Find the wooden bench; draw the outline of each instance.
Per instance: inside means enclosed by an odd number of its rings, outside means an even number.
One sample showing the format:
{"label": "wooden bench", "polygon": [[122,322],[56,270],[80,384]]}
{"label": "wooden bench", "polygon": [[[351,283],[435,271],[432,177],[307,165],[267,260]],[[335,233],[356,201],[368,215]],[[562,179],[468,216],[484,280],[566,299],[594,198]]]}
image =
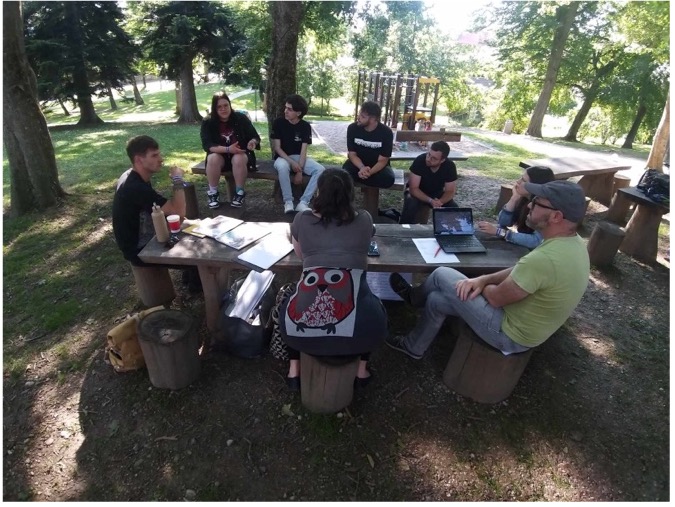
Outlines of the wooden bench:
{"label": "wooden bench", "polygon": [[625,222],[627,214],[632,203],[635,203],[635,210],[625,229],[625,236],[619,247],[621,251],[637,259],[648,262],[652,262],[656,260],[658,249],[658,232],[662,216],[669,212],[669,205],[657,202],[651,199],[635,187],[618,188],[608,211],[606,219],[622,226]]}
{"label": "wooden bench", "polygon": [[[380,190],[390,190],[403,191],[405,186],[407,172],[400,169],[393,169],[395,177],[395,181],[392,186],[385,189],[381,189],[377,187],[371,187],[355,181],[355,187],[361,188],[363,195],[363,207],[374,217],[378,217],[379,199],[379,194]],[[257,163],[257,170],[248,172],[247,179],[256,179],[274,181],[275,183],[273,195],[276,201],[281,202],[281,194],[278,179],[278,174],[273,165],[273,161],[269,160],[259,160]],[[234,194],[235,186],[232,172],[222,173],[227,183],[230,202]],[[192,173],[205,175],[205,161],[203,160],[191,167]],[[303,174],[303,182],[302,187],[296,185],[292,185],[295,194],[306,186],[309,180],[309,176]],[[332,165],[325,165],[326,168],[340,168],[340,166]]]}

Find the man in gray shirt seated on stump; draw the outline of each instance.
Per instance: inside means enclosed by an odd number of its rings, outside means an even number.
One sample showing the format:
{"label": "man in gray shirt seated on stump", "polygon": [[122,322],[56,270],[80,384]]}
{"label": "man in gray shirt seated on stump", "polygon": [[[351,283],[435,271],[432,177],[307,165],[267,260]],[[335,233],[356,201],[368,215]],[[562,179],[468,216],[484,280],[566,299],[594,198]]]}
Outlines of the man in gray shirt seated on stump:
{"label": "man in gray shirt seated on stump", "polygon": [[420,359],[434,340],[447,315],[462,318],[480,338],[490,345],[506,353],[523,352],[544,342],[567,320],[581,299],[587,287],[590,270],[589,259],[585,243],[576,232],[578,223],[583,219],[585,211],[585,195],[580,185],[567,181],[554,181],[544,184],[525,183],[525,188],[533,196],[526,224],[543,235],[544,242],[519,260],[515,267],[474,278],[468,278],[452,268],[442,267],[435,270],[422,285],[414,288],[397,273],[390,275],[391,286],[406,302],[425,309],[415,328],[406,336],[397,336],[385,339],[387,345],[415,359]]}

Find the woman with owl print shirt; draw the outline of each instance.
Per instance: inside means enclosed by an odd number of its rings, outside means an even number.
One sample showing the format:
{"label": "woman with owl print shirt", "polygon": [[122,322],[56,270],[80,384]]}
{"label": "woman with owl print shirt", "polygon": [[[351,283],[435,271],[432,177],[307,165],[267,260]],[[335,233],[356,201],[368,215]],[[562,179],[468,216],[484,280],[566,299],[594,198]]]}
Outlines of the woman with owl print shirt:
{"label": "woman with owl print shirt", "polygon": [[280,330],[289,348],[290,364],[287,383],[291,390],[300,390],[300,351],[313,355],[331,356],[362,355],[354,385],[362,388],[369,383],[371,375],[367,368],[368,354],[387,334],[387,314],[381,301],[371,292],[366,280],[368,261],[367,252],[374,230],[372,218],[366,210],[354,210],[354,186],[350,174],[341,169],[326,169],[318,179],[318,194],[313,200],[313,208],[297,214],[291,226],[292,240],[295,252],[303,261],[303,272],[295,291],[280,309]]}

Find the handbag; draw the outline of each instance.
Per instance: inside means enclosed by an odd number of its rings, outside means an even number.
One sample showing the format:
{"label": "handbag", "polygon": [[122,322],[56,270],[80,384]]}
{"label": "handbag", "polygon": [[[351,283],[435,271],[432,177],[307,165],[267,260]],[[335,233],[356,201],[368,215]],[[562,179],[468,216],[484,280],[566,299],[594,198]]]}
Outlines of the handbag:
{"label": "handbag", "polygon": [[220,332],[213,345],[213,351],[225,351],[233,355],[244,358],[256,358],[264,356],[268,349],[272,328],[272,322],[270,318],[271,311],[275,301],[275,291],[272,283],[261,297],[253,312],[255,317],[247,320],[236,317],[228,316],[226,312],[228,305],[236,300],[239,290],[247,277],[241,277],[235,281],[227,292],[222,296],[220,316]]}
{"label": "handbag", "polygon": [[637,185],[637,189],[641,190],[645,195],[654,201],[661,203],[664,202],[669,201],[669,175],[663,173],[654,169],[647,169],[641,177]]}
{"label": "handbag", "polygon": [[270,343],[270,352],[274,358],[286,361],[289,361],[289,356],[286,343],[284,340],[280,330],[279,322],[280,316],[280,309],[283,304],[296,289],[296,283],[290,282],[283,285],[278,292],[276,297],[276,301],[271,313],[272,325],[272,333]]}
{"label": "handbag", "polygon": [[137,325],[140,319],[153,312],[164,308],[164,306],[158,306],[143,311],[130,317],[109,331],[107,335],[105,354],[116,372],[123,372],[136,370],[145,367],[145,360],[138,340],[137,329]]}

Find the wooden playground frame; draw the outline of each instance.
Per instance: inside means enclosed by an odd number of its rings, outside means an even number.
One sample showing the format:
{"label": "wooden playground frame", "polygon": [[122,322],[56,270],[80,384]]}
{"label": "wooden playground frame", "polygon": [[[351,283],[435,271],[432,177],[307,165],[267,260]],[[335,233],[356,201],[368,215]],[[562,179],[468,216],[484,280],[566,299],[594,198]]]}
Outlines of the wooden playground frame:
{"label": "wooden playground frame", "polygon": [[370,72],[360,69],[358,76],[355,111],[355,120],[361,104],[367,100],[372,100],[381,105],[383,112],[381,121],[392,129],[397,130],[399,121],[402,121],[402,130],[415,130],[416,123],[420,120],[433,124],[435,120],[439,94],[440,80],[433,77],[427,77],[411,74],[406,76],[399,74],[387,75],[382,72]]}

